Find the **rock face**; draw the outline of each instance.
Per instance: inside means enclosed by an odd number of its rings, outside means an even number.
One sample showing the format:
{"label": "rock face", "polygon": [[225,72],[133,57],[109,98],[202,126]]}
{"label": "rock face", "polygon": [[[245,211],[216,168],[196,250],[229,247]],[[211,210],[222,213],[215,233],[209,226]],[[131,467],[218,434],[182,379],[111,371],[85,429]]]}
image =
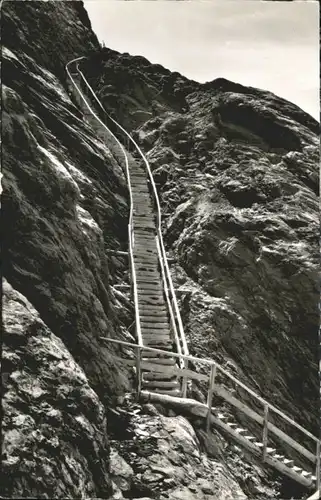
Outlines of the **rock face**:
{"label": "rock face", "polygon": [[[85,368],[91,384],[104,399],[128,387],[126,375],[117,370],[109,349],[102,345],[99,336],[121,335],[115,311],[117,303],[110,286],[127,268],[127,262],[113,261],[108,250],[122,247],[127,241],[127,189],[122,170],[110,153],[106,144],[98,140],[94,132],[83,119],[82,114],[69,98],[65,72],[64,81],[58,79],[60,69],[78,52],[93,47],[93,36],[88,27],[79,24],[77,3],[59,4],[33,2],[29,4],[18,2],[3,9],[4,36],[3,41],[3,142],[4,174],[3,213],[6,221],[3,250],[4,256],[3,273],[10,283],[30,300],[50,329],[63,340],[75,359]],[[47,50],[52,41],[46,29],[46,21],[50,24],[52,30],[61,22],[60,30],[65,33],[68,25],[70,42],[65,41],[66,51],[60,47],[52,48],[59,63],[52,59],[46,59]],[[45,37],[35,47],[30,16],[35,16]],[[13,48],[11,36],[6,37],[12,24],[18,22],[18,35]]]}
{"label": "rock face", "polygon": [[159,413],[153,405],[147,404],[142,407],[127,400],[121,411],[126,410],[127,419],[126,426],[127,433],[120,439],[113,439],[113,430],[119,422],[119,408],[115,410],[116,417],[111,428],[111,476],[114,483],[114,488],[118,493],[118,498],[154,498],[161,500],[168,498],[179,500],[213,500],[217,499],[232,500],[236,499],[243,500],[248,498],[232,477],[228,468],[219,461],[208,457],[201,444],[191,423],[182,416],[165,416]]}
{"label": "rock face", "polygon": [[97,395],[90,386],[84,372],[75,361],[63,343],[44,323],[35,309],[25,297],[15,290],[4,279],[3,286],[3,314],[4,340],[2,362],[3,400],[3,442],[1,495],[8,498],[71,498],[100,497],[107,498],[112,490],[108,472],[109,468],[109,448],[107,436],[107,422],[104,408]]}
{"label": "rock face", "polygon": [[[191,353],[217,360],[313,432],[318,430],[317,321],[317,203],[318,123],[294,105],[266,92],[220,79],[201,85],[143,59],[100,48],[82,2],[4,2],[2,8],[3,204],[4,348],[3,358],[4,448],[1,496],[8,498],[85,498],[230,499],[291,497],[292,486],[285,490],[281,480],[252,462],[214,430],[209,438],[197,424],[147,405],[141,406],[128,401],[114,409],[118,396],[134,390],[131,374],[118,359],[118,350],[100,341],[101,335],[132,340],[133,309],[129,296],[116,290],[113,285],[128,282],[128,259],[112,254],[115,249],[127,250],[128,192],[124,174],[107,139],[101,140],[70,91],[64,64],[81,55],[90,57],[81,66],[111,114],[132,133],[149,158],[158,187],[163,213],[163,228],[168,254],[175,257],[172,272],[178,295]],[[195,397],[204,398],[204,387],[193,387]]]}

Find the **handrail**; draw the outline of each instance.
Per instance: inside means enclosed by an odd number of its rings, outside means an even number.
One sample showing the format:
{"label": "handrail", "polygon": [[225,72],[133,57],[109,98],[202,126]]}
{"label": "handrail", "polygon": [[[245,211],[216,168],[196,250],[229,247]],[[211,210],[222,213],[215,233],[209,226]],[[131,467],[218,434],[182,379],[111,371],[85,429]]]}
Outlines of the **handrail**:
{"label": "handrail", "polygon": [[[178,336],[173,309],[168,296],[168,288],[167,286],[165,274],[163,262],[164,261],[160,260],[161,273],[164,281],[164,289],[166,298],[169,305],[169,312],[174,334],[175,340],[177,346],[177,350],[178,354],[182,355],[181,347]],[[159,243],[158,236],[156,236],[156,239],[157,249],[159,253]],[[182,360],[180,357],[179,359],[180,363]]]}
{"label": "handrail", "polygon": [[133,253],[133,243],[132,239],[133,221],[133,201],[131,184],[130,180],[129,165],[127,155],[125,149],[117,138],[94,112],[90,107],[80,89],[73,78],[69,70],[69,65],[77,61],[84,59],[84,57],[78,57],[68,62],[65,67],[68,75],[74,86],[87,107],[92,114],[105,129],[109,132],[121,149],[125,158],[125,167],[130,199],[130,208],[128,229],[130,264],[132,277],[134,296],[136,326],[138,345],[143,345],[140,322],[139,308],[138,303],[138,297],[136,275],[135,265]]}
{"label": "handrail", "polygon": [[[228,372],[216,361],[205,358],[199,358],[194,356],[175,353],[174,351],[169,354],[173,357],[182,358],[187,360],[212,366],[212,365],[216,365],[218,370],[226,376],[235,383],[244,389],[261,403],[280,416],[289,423],[305,434],[317,443],[319,443],[319,439],[303,427],[267,401],[245,385]],[[130,347],[137,348],[137,344],[132,343],[110,338],[101,336],[100,339],[110,342],[118,343],[125,346]],[[168,356],[169,351],[159,349],[146,346],[144,346],[144,350],[151,351],[160,354],[164,354]]]}
{"label": "handrail", "polygon": [[127,137],[134,145],[141,156],[146,166],[147,171],[153,190],[157,208],[157,234],[159,239],[160,247],[158,250],[160,260],[163,260],[167,279],[168,281],[178,325],[180,334],[180,338],[185,356],[189,353],[184,331],[183,325],[180,314],[174,289],[169,269],[161,229],[161,209],[156,187],[148,161],[136,142],[126,130],[115,120],[109,115],[103,106],[84,75],[77,65],[77,69],[92,94],[102,110],[108,117]]}

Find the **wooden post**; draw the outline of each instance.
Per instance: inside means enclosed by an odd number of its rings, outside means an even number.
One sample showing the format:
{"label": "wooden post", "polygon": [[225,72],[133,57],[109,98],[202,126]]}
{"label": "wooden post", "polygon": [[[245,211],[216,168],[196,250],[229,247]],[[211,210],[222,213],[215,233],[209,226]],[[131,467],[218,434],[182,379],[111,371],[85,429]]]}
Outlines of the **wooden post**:
{"label": "wooden post", "polygon": [[[186,398],[187,388],[187,378],[185,375],[182,379],[182,397],[185,398]],[[183,364],[184,368],[188,369],[188,360],[183,360]]]}
{"label": "wooden post", "polygon": [[263,461],[265,461],[266,457],[267,444],[268,436],[268,420],[269,408],[267,404],[265,404],[264,407],[264,417],[263,436]]}
{"label": "wooden post", "polygon": [[141,390],[141,384],[142,380],[141,371],[141,348],[139,345],[136,349],[136,365],[137,383],[137,395],[139,401]]}
{"label": "wooden post", "polygon": [[316,452],[316,489],[319,490],[320,490],[321,484],[321,459],[320,455],[321,451],[320,444],[320,439],[317,443]]}
{"label": "wooden post", "polygon": [[213,393],[215,381],[217,366],[214,362],[211,366],[211,372],[209,381],[209,385],[207,401],[207,405],[208,409],[206,423],[206,432],[209,433],[210,429],[210,425],[211,409],[212,405]]}

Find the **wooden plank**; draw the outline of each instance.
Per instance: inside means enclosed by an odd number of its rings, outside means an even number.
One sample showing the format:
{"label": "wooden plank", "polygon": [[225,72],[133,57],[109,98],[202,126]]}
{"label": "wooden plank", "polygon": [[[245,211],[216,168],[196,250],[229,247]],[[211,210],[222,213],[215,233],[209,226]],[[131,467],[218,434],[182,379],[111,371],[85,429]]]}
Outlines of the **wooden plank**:
{"label": "wooden plank", "polygon": [[321,459],[320,455],[321,451],[320,441],[318,441],[316,448],[316,486],[318,490],[320,490],[321,482]]}
{"label": "wooden plank", "polygon": [[140,397],[141,389],[142,378],[141,371],[141,352],[140,348],[137,348],[136,351],[136,367],[137,385],[137,389],[138,397]]}
{"label": "wooden plank", "polygon": [[209,433],[210,429],[210,420],[212,403],[214,388],[216,373],[217,368],[216,365],[212,365],[211,370],[211,372],[209,380],[209,386],[207,399],[207,403],[208,411],[206,421],[206,432]]}
{"label": "wooden plank", "polygon": [[[244,413],[255,421],[263,425],[265,419],[256,412],[233,396],[227,390],[220,386],[216,386],[214,392]],[[288,436],[287,434],[273,424],[268,421],[268,429],[282,440],[284,441],[297,451],[314,463],[316,462],[316,456],[296,441]]]}
{"label": "wooden plank", "polygon": [[161,329],[167,328],[167,330],[169,326],[168,321],[164,322],[145,322],[141,317],[141,328],[148,329],[148,328],[159,329],[163,330]]}
{"label": "wooden plank", "polygon": [[263,444],[263,461],[265,461],[266,457],[267,448],[268,432],[268,420],[269,410],[268,405],[265,405],[264,408],[264,415],[263,432],[263,436],[262,440]]}
{"label": "wooden plank", "polygon": [[[177,365],[172,367],[165,365],[158,365],[155,363],[145,361],[141,361],[141,370],[151,371],[170,374],[176,375],[178,377],[186,377],[190,379],[207,382],[209,381],[209,376],[195,372],[191,370],[187,369],[180,369]],[[124,359],[123,361],[126,365],[131,366],[135,366],[135,360]]]}

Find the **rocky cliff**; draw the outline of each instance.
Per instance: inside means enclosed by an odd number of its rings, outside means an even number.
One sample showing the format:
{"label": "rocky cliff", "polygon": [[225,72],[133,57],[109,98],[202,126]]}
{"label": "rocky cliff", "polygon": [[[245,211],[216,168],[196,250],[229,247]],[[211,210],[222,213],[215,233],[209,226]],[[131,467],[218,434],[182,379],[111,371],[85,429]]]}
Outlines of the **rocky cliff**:
{"label": "rocky cliff", "polygon": [[[175,258],[172,270],[191,353],[216,360],[316,434],[318,427],[317,327],[317,203],[318,123],[296,106],[269,93],[220,79],[201,85],[144,59],[100,48],[82,2],[5,2],[2,8],[3,214],[3,310],[4,346],[2,363],[3,383],[3,457],[2,498],[136,498],[219,499],[288,497],[296,488],[254,463],[215,430],[208,440],[197,424],[149,405],[139,405],[123,395],[134,391],[132,375],[119,361],[116,348],[106,347],[99,336],[133,340],[133,310],[129,296],[116,290],[114,284],[128,281],[128,260],[113,253],[114,249],[127,250],[128,192],[122,167],[112,154],[112,145],[98,136],[71,93],[64,64],[81,54],[89,58],[81,66],[108,111],[133,134],[149,158],[158,187],[164,216],[163,227],[168,254]],[[204,398],[201,386],[194,396]]]}

